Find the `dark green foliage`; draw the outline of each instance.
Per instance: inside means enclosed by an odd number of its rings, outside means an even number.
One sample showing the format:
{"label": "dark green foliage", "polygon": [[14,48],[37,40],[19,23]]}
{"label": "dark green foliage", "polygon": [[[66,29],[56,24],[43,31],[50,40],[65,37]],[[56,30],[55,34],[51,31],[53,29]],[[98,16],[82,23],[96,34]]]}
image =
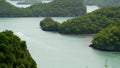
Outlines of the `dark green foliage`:
{"label": "dark green foliage", "polygon": [[40,25],[43,30],[48,31],[58,31],[59,28],[58,27],[59,25],[60,24],[55,21],[50,17],[46,17],[45,19],[40,22]]}
{"label": "dark green foliage", "polygon": [[37,68],[36,63],[32,58],[28,50],[27,49],[26,42],[25,41],[21,41],[20,38],[19,38],[15,35],[14,35],[12,31],[3,31],[5,32],[1,32],[0,35],[0,68]]}
{"label": "dark green foliage", "polygon": [[30,7],[31,10],[32,8],[32,11],[36,11],[33,13],[40,16],[51,16],[52,17],[57,16],[61,17],[59,16],[77,16],[82,15],[86,13],[86,7],[83,1],[84,0],[54,0],[54,1],[49,3],[37,4]]}
{"label": "dark green foliage", "polygon": [[113,51],[120,51],[120,26],[109,26],[109,27],[105,29],[99,33],[98,33],[94,36],[94,40],[92,42],[91,48],[92,47],[96,49],[102,50]]}
{"label": "dark green foliage", "polygon": [[112,6],[120,6],[120,0],[85,0],[86,4],[91,5],[96,5],[101,7]]}
{"label": "dark green foliage", "polygon": [[77,16],[82,15],[86,13],[86,7],[83,0],[56,0],[52,2],[48,3],[41,3],[30,6],[32,7],[24,8],[19,8],[15,7],[12,5],[8,3],[4,0],[0,0],[0,17],[32,17],[47,16],[51,16],[55,17],[55,16],[59,17],[62,16],[60,17],[65,16]]}
{"label": "dark green foliage", "polygon": [[0,0],[0,17],[18,17],[25,16],[23,17],[32,16],[32,10],[31,12],[28,8],[24,9],[26,8],[18,8],[14,6],[9,3],[8,3],[4,0]]}
{"label": "dark green foliage", "polygon": [[110,7],[106,8],[103,8],[93,12],[89,14],[84,15],[73,19],[72,20],[68,20],[68,21],[62,23],[60,29],[61,29],[60,32],[63,33],[67,33],[72,34],[70,33],[75,34],[93,34],[98,32],[104,28],[108,27],[107,26],[116,24],[120,22],[120,18],[119,20],[120,16],[120,14],[119,10],[120,12],[120,7]]}
{"label": "dark green foliage", "polygon": [[103,8],[88,14],[78,17],[74,18],[75,19],[68,20],[59,25],[58,29],[59,28],[58,32],[66,34],[92,34],[97,33],[103,29],[111,25],[116,25],[120,24],[120,7],[105,7],[107,8]]}

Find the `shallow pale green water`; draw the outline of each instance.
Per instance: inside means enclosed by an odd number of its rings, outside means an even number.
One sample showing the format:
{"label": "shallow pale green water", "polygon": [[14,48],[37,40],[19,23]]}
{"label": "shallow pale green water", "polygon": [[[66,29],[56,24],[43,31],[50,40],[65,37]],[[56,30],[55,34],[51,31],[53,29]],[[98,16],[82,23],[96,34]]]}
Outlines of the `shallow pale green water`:
{"label": "shallow pale green water", "polygon": [[[31,18],[0,18],[0,31],[9,30],[15,31],[14,32],[15,34],[22,38],[22,39],[27,41],[27,45],[30,52],[33,58],[34,58],[38,65],[38,68],[87,68],[85,67],[92,68],[104,68],[105,60],[106,59],[108,59],[108,63],[109,67],[107,68],[120,68],[120,53],[114,52],[104,52],[95,50],[90,48],[89,45],[91,44],[92,36],[86,35],[62,35],[58,33],[48,32],[42,31],[39,26],[39,22],[44,18],[40,18],[34,17],[35,18],[29,17]],[[53,19],[60,22],[61,22],[66,20],[70,18],[62,17],[57,17]]]}

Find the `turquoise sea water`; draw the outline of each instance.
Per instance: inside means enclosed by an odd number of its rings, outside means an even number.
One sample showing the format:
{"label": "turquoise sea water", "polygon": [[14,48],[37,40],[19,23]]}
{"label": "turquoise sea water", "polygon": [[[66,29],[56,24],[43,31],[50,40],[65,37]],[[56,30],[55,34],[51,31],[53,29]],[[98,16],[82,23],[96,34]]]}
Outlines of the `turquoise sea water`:
{"label": "turquoise sea water", "polygon": [[[109,67],[107,68],[120,68],[120,60],[119,62],[120,57],[120,53],[118,52],[108,52],[98,51],[91,48],[88,46],[90,45],[93,38],[92,36],[88,35],[63,35],[58,33],[52,32],[47,32],[40,29],[39,24],[39,22],[44,18],[38,17],[26,17],[28,18],[23,17],[21,18],[0,18],[0,31],[9,30],[15,31],[13,32],[28,43],[27,44],[27,45],[30,52],[32,56],[35,60],[37,62],[38,68],[87,68],[85,67],[92,68],[104,68],[105,60],[108,59],[108,63]],[[71,18],[72,17],[54,17],[53,19],[60,22],[64,21]]]}

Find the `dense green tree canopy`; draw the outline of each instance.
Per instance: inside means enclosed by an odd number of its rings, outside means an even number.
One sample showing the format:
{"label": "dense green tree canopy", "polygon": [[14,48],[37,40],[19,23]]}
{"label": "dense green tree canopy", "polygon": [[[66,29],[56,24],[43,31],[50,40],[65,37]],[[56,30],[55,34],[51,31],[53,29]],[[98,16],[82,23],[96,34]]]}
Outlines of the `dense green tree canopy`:
{"label": "dense green tree canopy", "polygon": [[31,9],[36,12],[33,13],[41,16],[52,16],[50,17],[59,16],[77,16],[82,15],[86,13],[86,6],[83,1],[84,0],[54,0],[54,1],[49,3],[37,4],[30,7],[30,9]]}
{"label": "dense green tree canopy", "polygon": [[116,25],[120,24],[120,7],[108,7],[100,9],[88,14],[86,14],[82,16],[74,18],[70,20],[68,20],[59,25],[59,29],[58,32],[66,34],[92,34],[97,33],[103,29],[109,26],[110,25]]}
{"label": "dense green tree canopy", "polygon": [[88,14],[75,18],[62,23],[60,27],[60,32],[63,33],[67,33],[72,34],[70,33],[75,34],[91,34],[96,33],[110,25],[120,23],[120,14],[119,10],[120,12],[120,7],[108,7],[100,9]]}
{"label": "dense green tree canopy", "polygon": [[29,9],[25,8],[27,9],[22,8],[18,8],[12,5],[4,0],[0,0],[0,17],[19,17],[24,16],[25,17],[33,14],[32,13]]}
{"label": "dense green tree canopy", "polygon": [[3,31],[5,32],[0,32],[0,68],[37,68],[36,62],[33,60],[28,50],[27,49],[26,42],[25,41],[21,41],[20,37],[19,39],[16,35],[14,35],[12,31]]}
{"label": "dense green tree canopy", "polygon": [[120,26],[109,26],[109,27],[105,29],[99,33],[98,33],[94,36],[94,40],[92,42],[91,48],[92,47],[96,49],[102,50],[113,51],[120,51]]}
{"label": "dense green tree canopy", "polygon": [[43,30],[48,31],[58,31],[59,28],[58,27],[59,25],[60,24],[55,21],[50,17],[46,17],[45,19],[40,22],[40,25]]}
{"label": "dense green tree canopy", "polygon": [[120,6],[120,0],[85,0],[86,4],[91,5],[97,5],[101,7],[110,6]]}
{"label": "dense green tree canopy", "polygon": [[0,0],[0,17],[31,17],[46,16],[54,16],[52,17],[58,16],[56,17],[65,16],[77,16],[82,15],[86,13],[86,7],[83,0],[56,0],[52,2],[48,3],[39,3],[31,6],[27,8],[18,8],[14,6],[9,3],[8,3],[4,0]]}

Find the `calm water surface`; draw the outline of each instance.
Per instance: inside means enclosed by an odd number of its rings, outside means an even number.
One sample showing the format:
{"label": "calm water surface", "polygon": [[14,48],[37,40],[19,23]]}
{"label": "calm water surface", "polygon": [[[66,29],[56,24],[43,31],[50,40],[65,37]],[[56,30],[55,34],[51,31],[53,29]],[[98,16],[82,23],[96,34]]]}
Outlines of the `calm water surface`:
{"label": "calm water surface", "polygon": [[[63,35],[58,33],[50,32],[46,32],[41,30],[39,26],[39,22],[44,18],[40,18],[34,17],[35,18],[30,17],[28,18],[0,18],[0,31],[9,30],[15,31],[14,32],[14,33],[24,40],[28,41],[27,42],[27,45],[30,52],[32,56],[35,60],[37,62],[38,68],[87,68],[85,67],[92,68],[104,68],[105,60],[106,59],[108,59],[108,63],[109,67],[107,68],[120,68],[120,60],[119,62],[120,57],[120,53],[114,52],[104,52],[95,50],[90,48],[89,45],[90,45],[93,38],[92,36],[88,35]],[[54,20],[61,22],[71,18],[61,17],[54,17]]]}
{"label": "calm water surface", "polygon": [[87,13],[89,13],[95,10],[100,9],[100,7],[93,5],[87,5]]}

